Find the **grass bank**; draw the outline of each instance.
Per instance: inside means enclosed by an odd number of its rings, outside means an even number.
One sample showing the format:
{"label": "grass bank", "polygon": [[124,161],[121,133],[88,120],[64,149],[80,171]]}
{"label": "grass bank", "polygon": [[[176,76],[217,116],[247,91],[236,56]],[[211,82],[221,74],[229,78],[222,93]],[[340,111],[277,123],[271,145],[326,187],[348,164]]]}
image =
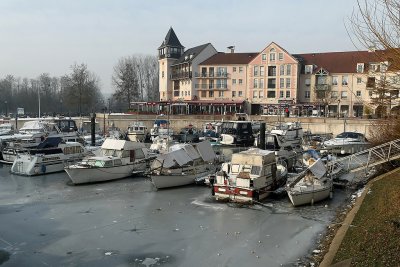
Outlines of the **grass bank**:
{"label": "grass bank", "polygon": [[337,253],[334,259],[334,263],[352,258],[352,266],[398,266],[400,259],[400,170],[380,180],[374,182],[359,209],[341,244]]}

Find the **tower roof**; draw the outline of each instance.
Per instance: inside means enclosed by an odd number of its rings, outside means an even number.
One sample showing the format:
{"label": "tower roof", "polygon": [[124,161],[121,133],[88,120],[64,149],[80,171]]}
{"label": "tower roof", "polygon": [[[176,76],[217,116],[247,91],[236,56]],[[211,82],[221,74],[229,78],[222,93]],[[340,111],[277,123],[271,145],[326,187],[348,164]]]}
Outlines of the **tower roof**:
{"label": "tower roof", "polygon": [[165,46],[178,47],[184,48],[180,42],[174,31],[172,27],[171,26],[163,42],[160,47],[160,48]]}

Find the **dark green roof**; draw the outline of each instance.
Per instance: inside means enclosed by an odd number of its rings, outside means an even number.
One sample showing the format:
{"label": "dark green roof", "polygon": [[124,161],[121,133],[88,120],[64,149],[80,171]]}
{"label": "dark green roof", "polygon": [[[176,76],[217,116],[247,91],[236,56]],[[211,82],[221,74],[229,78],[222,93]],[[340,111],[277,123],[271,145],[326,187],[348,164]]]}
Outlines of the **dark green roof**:
{"label": "dark green roof", "polygon": [[163,42],[160,47],[161,48],[166,46],[175,47],[179,47],[184,48],[180,42],[174,31],[172,27],[171,27],[168,32]]}

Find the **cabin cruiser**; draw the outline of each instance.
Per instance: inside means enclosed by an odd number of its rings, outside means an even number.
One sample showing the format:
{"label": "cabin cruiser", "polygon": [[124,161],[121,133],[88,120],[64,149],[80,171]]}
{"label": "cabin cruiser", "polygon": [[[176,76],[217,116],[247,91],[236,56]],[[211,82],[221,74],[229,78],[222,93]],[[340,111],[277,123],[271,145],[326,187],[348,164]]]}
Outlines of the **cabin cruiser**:
{"label": "cabin cruiser", "polygon": [[147,136],[147,128],[144,124],[143,122],[134,122],[128,126],[127,132],[127,136],[130,141],[137,142],[144,142]]}
{"label": "cabin cruiser", "polygon": [[252,127],[252,123],[249,121],[244,121],[238,120],[240,121],[229,121],[223,122],[221,129],[221,139],[220,143],[223,145],[240,145],[249,146],[254,144],[255,139],[253,135]]}
{"label": "cabin cruiser", "polygon": [[194,126],[190,124],[186,127],[182,128],[179,134],[177,134],[173,135],[174,139],[178,141],[178,142],[185,143],[199,142],[199,138],[200,134],[199,130],[197,128],[193,127]]}
{"label": "cabin cruiser", "polygon": [[170,147],[178,143],[174,140],[172,136],[164,135],[160,135],[155,137],[149,149],[150,153],[155,154],[164,154],[168,152]]}
{"label": "cabin cruiser", "polygon": [[66,166],[65,170],[73,183],[76,184],[100,182],[118,179],[128,177],[138,173],[144,173],[146,170],[147,162],[149,158],[147,149],[143,143],[123,140],[110,139],[106,139],[101,147],[100,156],[86,157],[81,162]]}
{"label": "cabin cruiser", "polygon": [[153,141],[154,140],[156,136],[163,135],[169,136],[173,135],[173,130],[169,128],[169,125],[170,123],[168,119],[166,119],[165,115],[160,115],[159,117],[158,115],[153,125],[153,128],[150,129],[151,141]]}
{"label": "cabin cruiser", "polygon": [[39,144],[36,148],[28,150],[24,153],[17,154],[15,159],[11,168],[11,173],[15,174],[32,176],[33,175],[40,175],[50,173],[59,172],[64,170],[64,165],[69,161],[81,160],[82,158],[90,153],[82,146],[82,144],[78,142],[64,142],[61,137],[48,137],[46,140]]}
{"label": "cabin cruiser", "polygon": [[327,172],[326,166],[320,158],[311,164],[306,170],[297,176],[294,180],[287,184],[286,190],[291,201],[294,206],[298,206],[308,204],[314,204],[314,203],[328,198],[331,194],[333,186],[333,182],[331,174]]}
{"label": "cabin cruiser", "polygon": [[262,150],[258,148],[252,148],[248,150],[233,154],[230,162],[223,163],[220,171],[215,174],[214,184],[211,177],[210,182],[213,187],[213,193],[216,200],[228,200],[236,202],[251,202],[258,201],[267,197],[271,191],[275,190],[286,182],[287,169],[283,166],[276,163],[276,159],[274,151]]}
{"label": "cabin cruiser", "polygon": [[151,178],[152,182],[157,189],[171,187],[186,185],[195,183],[196,178],[208,176],[208,175],[216,172],[217,166],[217,162],[216,164],[217,157],[211,146],[210,142],[206,141],[194,144],[177,144],[171,147],[169,153],[158,155],[151,165]]}
{"label": "cabin cruiser", "polygon": [[222,124],[222,122],[209,122],[211,123],[206,123],[203,128],[203,130],[199,138],[200,141],[209,140],[212,145],[216,145],[220,144],[221,139],[220,136]]}
{"label": "cabin cruiser", "polygon": [[14,133],[14,125],[13,125],[10,123],[2,123],[4,124],[0,124],[0,136],[6,135],[10,135]]}
{"label": "cabin cruiser", "polygon": [[369,148],[370,144],[363,134],[356,132],[344,132],[329,140],[322,143],[321,151],[327,151],[334,154],[351,154],[362,151]]}

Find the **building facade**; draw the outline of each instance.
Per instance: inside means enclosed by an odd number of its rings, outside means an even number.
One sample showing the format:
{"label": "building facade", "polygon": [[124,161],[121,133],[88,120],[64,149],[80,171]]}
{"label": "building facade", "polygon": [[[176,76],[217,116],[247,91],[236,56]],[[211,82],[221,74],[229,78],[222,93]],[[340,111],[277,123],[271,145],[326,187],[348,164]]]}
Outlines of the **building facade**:
{"label": "building facade", "polygon": [[356,117],[365,115],[399,113],[399,94],[400,72],[391,62],[388,51],[361,51],[295,54],[290,53],[276,43],[272,42],[259,52],[236,53],[233,46],[228,53],[219,52],[209,43],[185,50],[171,27],[159,49],[159,63],[160,101],[180,102],[184,105],[204,105],[200,108],[185,108],[187,114],[193,111],[226,113],[229,102],[236,108],[240,104],[240,109],[250,114],[279,114],[289,111],[292,115],[305,116]]}

